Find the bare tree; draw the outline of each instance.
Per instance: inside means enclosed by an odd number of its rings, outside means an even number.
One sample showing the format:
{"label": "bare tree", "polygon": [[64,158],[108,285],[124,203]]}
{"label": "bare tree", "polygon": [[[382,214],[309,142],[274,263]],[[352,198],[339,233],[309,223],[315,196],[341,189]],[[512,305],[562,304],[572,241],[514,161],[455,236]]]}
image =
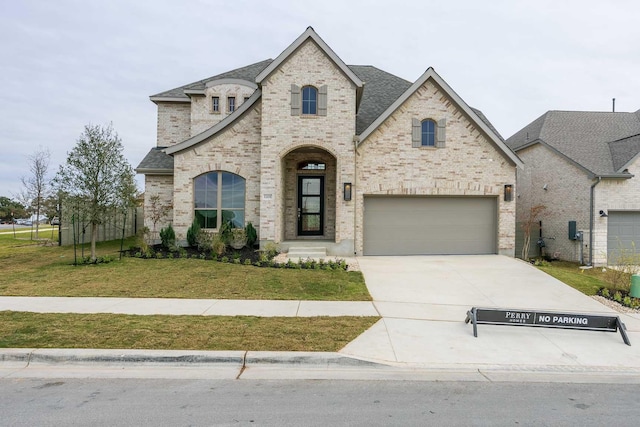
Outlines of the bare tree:
{"label": "bare tree", "polygon": [[35,238],[38,239],[39,225],[41,211],[49,191],[49,181],[47,177],[50,159],[50,151],[40,146],[32,155],[28,156],[30,175],[21,177],[21,181],[24,187],[24,191],[21,198],[28,202],[35,214]]}
{"label": "bare tree", "polygon": [[531,239],[531,234],[534,229],[538,224],[538,222],[543,215],[544,215],[547,208],[543,205],[535,205],[537,206],[532,206],[529,210],[528,216],[522,224],[522,228],[524,233],[524,239],[522,251],[522,260],[528,260],[529,256],[529,252]]}
{"label": "bare tree", "polygon": [[116,209],[126,209],[134,204],[136,191],[133,170],[122,153],[123,146],[119,137],[110,124],[104,127],[97,125],[87,125],[74,148],[68,155],[66,164],[61,165],[54,181],[64,198],[71,200],[75,199],[83,214],[91,226],[91,260],[96,261],[96,244],[98,233],[98,226],[104,222],[109,213]]}

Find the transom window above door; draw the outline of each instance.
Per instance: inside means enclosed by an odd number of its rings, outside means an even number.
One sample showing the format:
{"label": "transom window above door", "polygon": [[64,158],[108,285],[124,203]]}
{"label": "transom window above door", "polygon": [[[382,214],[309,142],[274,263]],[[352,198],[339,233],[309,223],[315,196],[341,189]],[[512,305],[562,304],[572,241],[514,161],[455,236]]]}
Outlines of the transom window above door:
{"label": "transom window above door", "polygon": [[232,222],[233,226],[240,228],[245,226],[245,179],[240,176],[228,172],[216,171],[197,176],[194,180],[194,217],[198,222],[201,228],[210,229],[217,229],[225,222]]}
{"label": "transom window above door", "polygon": [[318,162],[306,161],[298,164],[298,170],[325,170],[326,168],[326,164],[322,162]]}

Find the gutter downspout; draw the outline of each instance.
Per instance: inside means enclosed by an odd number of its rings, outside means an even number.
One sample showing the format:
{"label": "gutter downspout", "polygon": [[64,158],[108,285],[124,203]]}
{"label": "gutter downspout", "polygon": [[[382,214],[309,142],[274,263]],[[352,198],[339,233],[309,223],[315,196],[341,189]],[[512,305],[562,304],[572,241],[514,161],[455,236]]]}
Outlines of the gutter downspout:
{"label": "gutter downspout", "polygon": [[354,144],[354,167],[353,188],[352,188],[354,208],[353,207],[354,215],[354,230],[353,236],[354,250],[353,254],[356,255],[357,227],[357,209],[358,205],[357,192],[357,179],[358,171],[357,167],[358,147],[360,140],[358,136],[354,136],[353,140]]}
{"label": "gutter downspout", "polygon": [[596,176],[597,181],[591,185],[590,190],[590,221],[589,230],[590,234],[589,239],[589,266],[593,266],[593,239],[594,217],[594,201],[595,187],[601,182],[602,178],[601,176]]}

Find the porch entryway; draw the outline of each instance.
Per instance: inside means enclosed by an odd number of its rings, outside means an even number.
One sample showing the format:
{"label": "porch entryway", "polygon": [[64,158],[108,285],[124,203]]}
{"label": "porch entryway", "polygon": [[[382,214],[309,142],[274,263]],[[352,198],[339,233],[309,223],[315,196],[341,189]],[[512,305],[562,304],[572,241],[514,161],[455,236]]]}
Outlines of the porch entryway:
{"label": "porch entryway", "polygon": [[[283,241],[321,241],[335,242],[336,230],[336,158],[328,152],[318,147],[306,146],[293,150],[283,157],[283,194],[284,210],[282,231],[284,231]],[[305,246],[303,242],[299,246]]]}

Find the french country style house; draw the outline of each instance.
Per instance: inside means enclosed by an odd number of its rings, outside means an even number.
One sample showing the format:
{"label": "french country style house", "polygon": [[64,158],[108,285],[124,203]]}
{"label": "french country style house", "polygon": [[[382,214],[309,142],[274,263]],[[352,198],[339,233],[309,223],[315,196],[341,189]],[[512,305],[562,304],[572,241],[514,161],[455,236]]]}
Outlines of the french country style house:
{"label": "french country style house", "polygon": [[145,176],[145,224],[151,227],[150,209],[153,197],[173,209],[158,227],[172,223],[178,240],[185,241],[187,230],[195,219],[204,228],[215,232],[225,220],[243,228],[250,221],[258,231],[261,247],[271,241],[285,251],[294,247],[320,246],[329,256],[439,254],[515,254],[515,170],[523,164],[480,111],[470,107],[431,67],[413,83],[371,66],[347,66],[310,26],[274,60],[262,61],[151,96],[158,109],[157,144],[135,169]]}

